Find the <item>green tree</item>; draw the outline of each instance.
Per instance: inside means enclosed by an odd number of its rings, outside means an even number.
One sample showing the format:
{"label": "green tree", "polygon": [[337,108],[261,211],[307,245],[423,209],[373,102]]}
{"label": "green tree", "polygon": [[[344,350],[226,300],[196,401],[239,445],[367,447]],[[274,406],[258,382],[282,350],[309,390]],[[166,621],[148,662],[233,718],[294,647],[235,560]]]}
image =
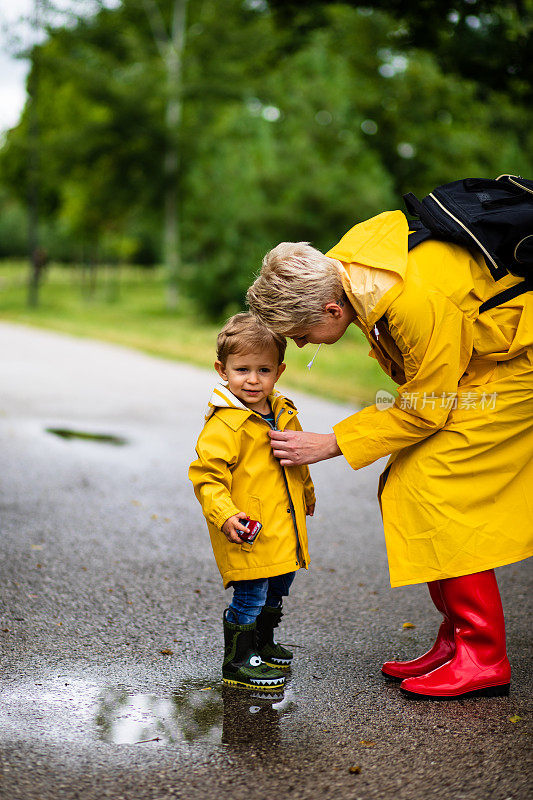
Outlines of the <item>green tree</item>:
{"label": "green tree", "polygon": [[159,55],[165,71],[165,120],[166,146],[163,162],[164,184],[164,254],[168,275],[168,301],[170,309],[176,307],[178,289],[182,268],[179,197],[180,177],[180,142],[183,96],[183,53],[186,35],[186,14],[188,0],[173,0],[170,9],[170,20],[168,24],[157,0],[143,0]]}
{"label": "green tree", "polygon": [[529,103],[533,96],[533,0],[418,0],[373,0],[369,2],[354,0],[267,0],[283,28],[290,26],[295,34],[292,43],[303,41],[310,31],[327,24],[327,7],[333,4],[349,6],[364,14],[376,11],[388,13],[397,23],[392,31],[397,48],[404,52],[417,48],[432,54],[441,70],[475,82],[480,92],[503,91],[517,102]]}
{"label": "green tree", "polygon": [[[409,190],[423,195],[435,185],[465,175],[488,175],[515,171],[526,175],[533,165],[531,109],[505,92],[443,68],[439,54],[404,43],[406,23],[375,8],[360,8],[351,3],[314,3],[300,13],[310,21],[302,36],[294,36],[301,26],[283,27],[267,3],[248,0],[196,0],[188,6],[179,77],[169,86],[169,70],[153,31],[161,24],[161,41],[169,46],[174,0],[157,0],[158,18],[151,20],[144,0],[123,0],[122,4],[55,28],[37,50],[42,88],[37,106],[41,145],[41,208],[52,230],[64,231],[84,250],[129,258],[157,239],[162,220],[171,218],[181,232],[183,259],[179,283],[200,308],[215,317],[242,306],[246,288],[258,268],[263,253],[280,240],[307,240],[326,250],[350,225],[388,208],[401,207],[401,194]],[[0,158],[0,176],[13,194],[26,192],[28,108],[8,136]],[[172,95],[181,108],[169,124],[169,99]],[[171,179],[166,157],[174,151]],[[174,199],[166,203],[170,186]]]}

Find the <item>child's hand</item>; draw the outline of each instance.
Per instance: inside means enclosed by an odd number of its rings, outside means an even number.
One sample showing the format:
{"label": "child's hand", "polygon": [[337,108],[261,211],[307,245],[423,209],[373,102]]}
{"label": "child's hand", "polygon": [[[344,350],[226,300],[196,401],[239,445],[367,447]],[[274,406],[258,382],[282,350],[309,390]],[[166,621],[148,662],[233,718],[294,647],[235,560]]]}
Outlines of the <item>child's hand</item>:
{"label": "child's hand", "polygon": [[239,520],[243,518],[247,518],[246,514],[240,512],[236,515],[234,515],[227,519],[222,526],[222,531],[227,539],[231,542],[242,545],[243,541],[238,535],[237,530],[240,530],[244,532],[247,530]]}
{"label": "child's hand", "polygon": [[312,504],[306,506],[306,515],[313,516],[314,516],[315,504],[316,503],[312,503]]}

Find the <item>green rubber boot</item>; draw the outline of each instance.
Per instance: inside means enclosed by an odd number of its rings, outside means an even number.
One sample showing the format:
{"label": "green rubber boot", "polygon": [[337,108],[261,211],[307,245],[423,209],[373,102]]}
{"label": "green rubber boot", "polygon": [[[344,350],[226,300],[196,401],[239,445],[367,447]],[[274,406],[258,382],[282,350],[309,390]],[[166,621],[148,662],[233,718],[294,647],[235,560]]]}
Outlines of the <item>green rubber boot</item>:
{"label": "green rubber boot", "polygon": [[290,668],[293,658],[293,653],[274,640],[274,629],[278,626],[282,616],[282,607],[272,607],[264,606],[260,614],[257,619],[257,647],[259,655],[265,664],[275,668],[285,670]]}
{"label": "green rubber boot", "polygon": [[249,689],[278,690],[285,685],[285,677],[281,671],[270,667],[263,663],[257,652],[255,640],[256,634],[256,622],[246,625],[238,625],[227,621],[225,611],[223,617],[225,651],[222,669],[223,683]]}

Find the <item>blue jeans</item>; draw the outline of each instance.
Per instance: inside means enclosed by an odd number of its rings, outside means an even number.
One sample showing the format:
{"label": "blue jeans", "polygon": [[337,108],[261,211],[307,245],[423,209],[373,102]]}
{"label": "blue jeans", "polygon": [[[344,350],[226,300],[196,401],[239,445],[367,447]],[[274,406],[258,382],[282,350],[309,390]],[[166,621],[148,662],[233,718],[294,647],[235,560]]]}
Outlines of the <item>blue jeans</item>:
{"label": "blue jeans", "polygon": [[243,625],[253,623],[265,605],[269,607],[280,607],[283,596],[288,596],[290,587],[295,577],[295,571],[282,575],[268,578],[238,581],[233,582],[234,595],[227,613],[227,620],[234,624]]}

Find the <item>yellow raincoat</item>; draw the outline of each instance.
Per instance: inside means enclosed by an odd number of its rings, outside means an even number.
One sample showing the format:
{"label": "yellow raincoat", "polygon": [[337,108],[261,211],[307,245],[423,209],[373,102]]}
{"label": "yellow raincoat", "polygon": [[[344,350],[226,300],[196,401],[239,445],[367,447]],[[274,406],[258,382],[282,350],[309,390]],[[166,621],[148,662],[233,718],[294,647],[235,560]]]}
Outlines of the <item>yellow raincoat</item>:
{"label": "yellow raincoat", "polygon": [[[309,558],[306,525],[306,507],[315,503],[314,489],[307,466],[281,467],[278,459],[273,456],[268,433],[269,425],[261,416],[245,406],[223,385],[216,387],[211,398],[207,418],[196,447],[197,459],[190,465],[189,476],[206,518],[214,554],[226,589],[232,581],[272,577],[309,567]],[[236,544],[228,541],[221,530],[223,523],[239,511],[262,523],[263,527],[253,543]],[[301,430],[294,403],[277,392],[269,396],[278,430]]]}
{"label": "yellow raincoat", "polygon": [[379,488],[392,587],[470,574],[524,559],[533,553],[533,295],[529,292],[479,315],[479,304],[521,279],[509,276],[495,284],[481,256],[454,245],[430,240],[408,252],[408,225],[402,212],[386,212],[351,229],[327,255],[341,261],[343,286],[357,314],[356,322],[371,343],[371,354],[400,387],[392,406],[370,406],[334,426],[338,445],[354,470],[390,454]]}

